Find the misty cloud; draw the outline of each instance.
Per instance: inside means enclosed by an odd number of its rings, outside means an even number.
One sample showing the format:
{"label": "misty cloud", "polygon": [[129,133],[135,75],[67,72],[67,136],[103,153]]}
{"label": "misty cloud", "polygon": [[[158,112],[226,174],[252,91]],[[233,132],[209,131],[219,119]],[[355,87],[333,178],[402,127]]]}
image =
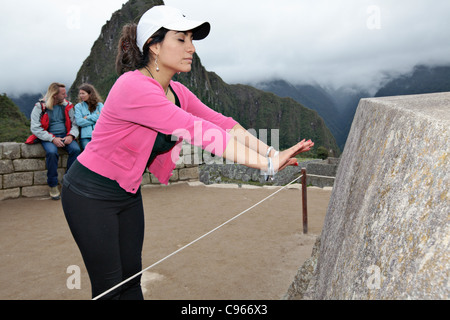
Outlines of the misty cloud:
{"label": "misty cloud", "polygon": [[450,42],[448,36],[450,29],[447,14],[450,10],[450,3],[446,1],[363,1],[359,0],[331,1],[327,0],[311,1],[286,0],[280,1],[221,1],[218,5],[214,0],[210,6],[203,9],[201,5],[204,1],[167,0],[167,4],[178,6],[188,12],[189,16],[211,17],[212,31],[208,39],[198,43],[197,48],[203,63],[208,70],[214,71],[229,83],[249,82],[276,77],[283,78],[293,83],[316,81],[334,86],[351,85],[375,86],[382,80],[385,73],[407,72],[419,63],[450,63]]}
{"label": "misty cloud", "polygon": [[[166,0],[165,4],[180,8],[189,18],[209,20],[212,26],[211,34],[204,40],[196,42],[197,52],[207,70],[215,72],[229,83],[248,83],[275,78],[282,78],[293,83],[316,82],[330,86],[356,85],[366,87],[376,86],[384,80],[386,75],[409,71],[417,64],[450,64],[450,25],[448,17],[450,2],[445,0],[427,1],[423,0],[399,1],[377,0],[373,1],[359,0],[334,1],[330,0],[225,0]],[[50,82],[59,81],[70,85],[93,44],[100,34],[101,28],[116,10],[120,9],[123,1],[91,1],[83,0],[47,1],[17,0],[2,4],[1,39],[4,48],[0,53],[0,91],[8,93],[33,92],[45,90]]]}

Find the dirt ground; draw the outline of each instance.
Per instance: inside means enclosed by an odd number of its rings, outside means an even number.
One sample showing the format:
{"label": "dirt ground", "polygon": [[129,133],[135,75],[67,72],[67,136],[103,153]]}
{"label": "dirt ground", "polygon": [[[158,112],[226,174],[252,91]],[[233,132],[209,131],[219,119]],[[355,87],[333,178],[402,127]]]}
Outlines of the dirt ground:
{"label": "dirt ground", "polygon": [[[147,271],[143,273],[142,284],[145,300],[278,300],[284,296],[303,262],[310,257],[313,244],[322,227],[331,191],[317,188],[308,188],[308,234],[303,234],[301,192],[298,184],[283,190],[258,206]],[[53,201],[46,198],[23,198],[0,201],[0,300],[82,300],[91,299],[89,279],[80,254],[65,220],[60,201]],[[182,183],[174,185],[142,188],[147,225],[143,253],[143,268],[146,268],[245,210],[277,190],[266,188],[230,188]],[[68,289],[67,283],[73,273],[69,266],[79,266],[81,273],[81,288]]]}

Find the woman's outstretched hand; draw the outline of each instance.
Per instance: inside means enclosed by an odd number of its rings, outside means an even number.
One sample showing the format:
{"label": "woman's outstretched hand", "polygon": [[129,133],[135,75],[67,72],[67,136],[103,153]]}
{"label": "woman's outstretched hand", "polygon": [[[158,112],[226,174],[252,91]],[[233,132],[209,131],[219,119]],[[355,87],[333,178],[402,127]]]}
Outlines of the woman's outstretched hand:
{"label": "woman's outstretched hand", "polygon": [[295,156],[301,153],[309,151],[314,146],[314,142],[310,140],[306,141],[304,139],[298,143],[290,148],[278,153],[278,156],[274,157],[273,160],[274,168],[275,172],[281,171],[288,166],[297,166],[298,164],[297,160]]}

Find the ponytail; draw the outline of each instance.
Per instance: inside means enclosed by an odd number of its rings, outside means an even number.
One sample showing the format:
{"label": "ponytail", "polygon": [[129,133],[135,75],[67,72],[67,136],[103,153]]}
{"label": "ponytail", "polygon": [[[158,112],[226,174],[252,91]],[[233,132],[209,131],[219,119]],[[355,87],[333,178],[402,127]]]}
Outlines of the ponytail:
{"label": "ponytail", "polygon": [[149,47],[152,45],[163,41],[168,30],[164,28],[158,30],[143,47],[143,53],[141,53],[136,43],[137,33],[137,25],[133,23],[124,26],[122,30],[122,34],[118,44],[118,53],[116,57],[116,71],[118,75],[122,75],[123,73],[145,67],[150,61],[151,57]]}
{"label": "ponytail", "polygon": [[136,38],[137,24],[128,24],[123,27],[121,37],[118,44],[118,53],[116,57],[116,72],[120,75],[126,72],[131,71],[137,69],[138,64],[143,60],[143,56],[140,51],[136,44]]}

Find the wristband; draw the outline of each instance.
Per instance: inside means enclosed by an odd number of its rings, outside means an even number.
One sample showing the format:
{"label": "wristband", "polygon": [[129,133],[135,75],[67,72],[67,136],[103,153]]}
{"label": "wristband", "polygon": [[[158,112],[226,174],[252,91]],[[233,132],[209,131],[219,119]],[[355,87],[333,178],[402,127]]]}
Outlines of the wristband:
{"label": "wristband", "polygon": [[263,171],[262,173],[263,173],[265,180],[266,181],[273,180],[273,176],[275,175],[275,171],[273,166],[273,162],[271,157],[267,157],[268,162],[268,166],[267,171]]}
{"label": "wristband", "polygon": [[267,151],[266,154],[266,158],[269,157],[271,150],[275,148],[272,146],[270,146]]}

